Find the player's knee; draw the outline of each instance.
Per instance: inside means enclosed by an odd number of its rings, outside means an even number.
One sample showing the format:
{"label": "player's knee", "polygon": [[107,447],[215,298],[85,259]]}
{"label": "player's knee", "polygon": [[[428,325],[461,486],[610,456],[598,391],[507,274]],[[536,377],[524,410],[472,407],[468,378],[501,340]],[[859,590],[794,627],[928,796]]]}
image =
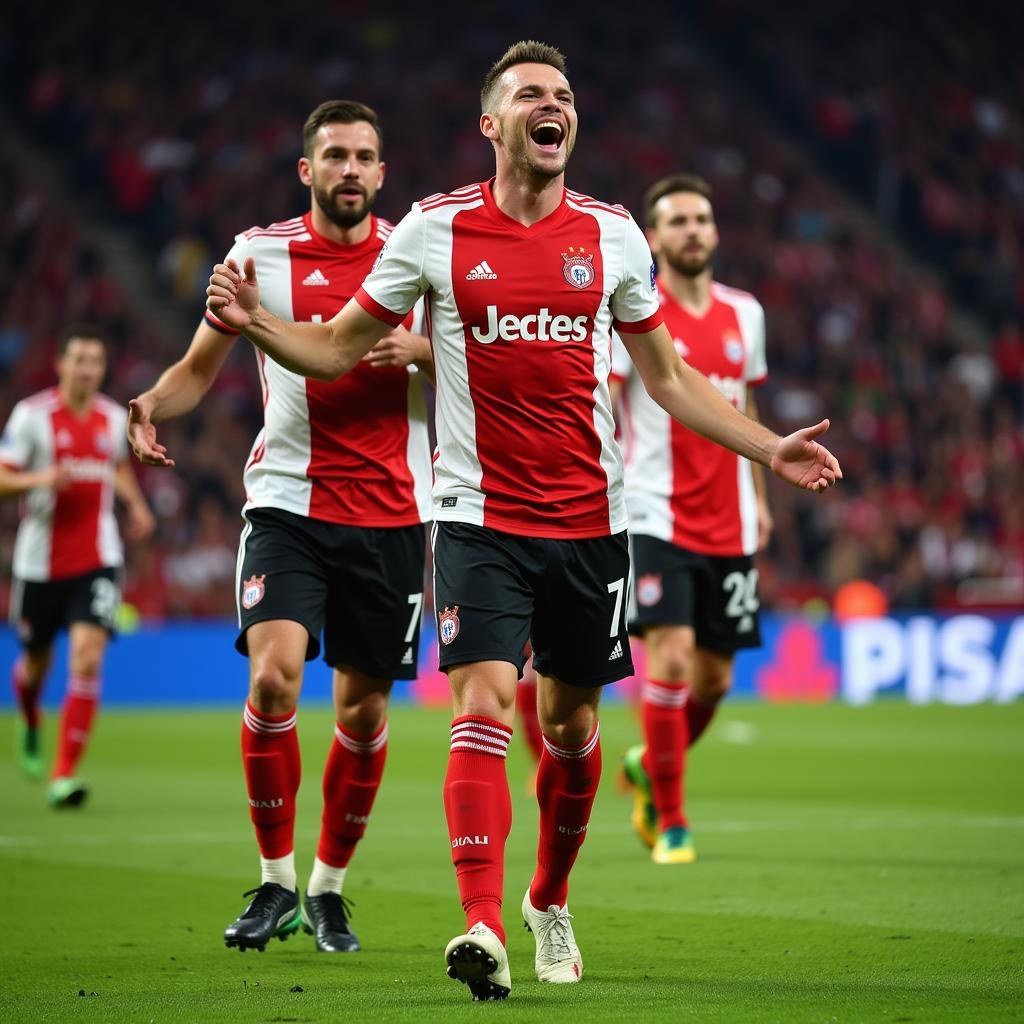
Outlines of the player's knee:
{"label": "player's knee", "polygon": [[650,676],[665,682],[683,682],[691,680],[693,676],[694,648],[691,637],[670,634],[654,639],[648,640],[649,666]]}
{"label": "player's knee", "polygon": [[692,683],[692,690],[696,697],[703,703],[715,703],[726,697],[732,687],[732,672],[731,665],[720,666],[716,665],[697,674]]}
{"label": "player's knee", "polygon": [[296,706],[299,689],[299,679],[291,677],[281,665],[269,660],[253,664],[251,668],[250,689],[250,701],[256,710],[266,714],[283,714],[291,712]]}
{"label": "player's knee", "polygon": [[358,734],[368,735],[377,731],[385,721],[388,703],[387,695],[382,693],[363,694],[357,699],[341,702],[337,709],[339,723],[346,729]]}
{"label": "player's knee", "polygon": [[585,704],[576,708],[564,718],[557,720],[541,718],[541,725],[544,735],[555,745],[567,747],[580,747],[590,738],[597,723],[597,708],[589,704]]}

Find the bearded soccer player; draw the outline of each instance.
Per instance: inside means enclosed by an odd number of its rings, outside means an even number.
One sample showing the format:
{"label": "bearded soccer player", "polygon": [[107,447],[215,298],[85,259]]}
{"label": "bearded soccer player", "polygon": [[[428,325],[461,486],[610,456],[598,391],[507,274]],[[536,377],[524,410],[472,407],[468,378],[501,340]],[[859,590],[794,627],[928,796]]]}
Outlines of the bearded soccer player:
{"label": "bearded soccer player", "polygon": [[442,667],[448,672],[455,706],[444,802],[466,928],[445,947],[446,970],[480,999],[504,998],[512,987],[501,916],[504,850],[512,816],[505,763],[526,639],[532,642],[545,749],[535,786],[541,815],[537,868],[521,902],[524,918],[536,937],[536,975],[549,983],[577,983],[583,969],[567,906],[569,872],[584,841],[601,767],[597,708],[602,686],[632,673],[624,607],[629,570],[621,458],[615,438],[608,386],[611,326],[616,325],[649,390],[671,415],[812,491],[824,490],[841,475],[835,459],[812,439],[827,429],[827,421],[783,439],[738,413],[706,380],[679,360],[662,321],[647,242],[626,211],[564,188],[564,168],[576,138],[577,116],[562,54],[533,41],[513,45],[486,74],[479,128],[495,149],[496,177],[417,202],[392,235],[376,267],[350,303],[329,324],[287,324],[262,308],[255,260],[215,266],[207,305],[268,353],[300,372],[331,378],[346,372],[426,294],[438,384],[434,504],[435,595]]}
{"label": "bearded soccer player", "polygon": [[[730,689],[735,651],[760,645],[757,574],[752,555],[767,544],[772,528],[762,467],[713,443],[672,420],[649,396],[616,338],[612,392],[622,385],[626,500],[629,511],[634,587],[629,630],[645,639],[648,677],[641,688],[644,744],[628,750],[623,774],[634,789],[633,825],[657,864],[691,863],[696,856],[684,810],[685,753],[707,727],[720,701]],[[655,183],[644,198],[648,238],[657,261],[661,309],[679,355],[704,374],[729,402],[753,420],[758,419],[754,389],[766,379],[764,312],[752,295],[713,282],[711,264],[719,242],[708,184],[699,177],[680,174]]]}
{"label": "bearded soccer player", "polygon": [[[228,947],[262,949],[271,937],[285,938],[304,924],[322,952],[358,951],[341,893],[349,861],[365,829],[384,770],[388,736],[386,712],[393,679],[415,679],[422,608],[426,520],[429,510],[430,462],[422,379],[406,367],[412,360],[432,375],[428,340],[397,326],[412,319],[403,315],[388,329],[395,328],[345,379],[329,383],[308,379],[258,354],[266,419],[243,472],[247,495],[237,569],[238,650],[249,658],[250,682],[241,735],[243,764],[261,864],[261,881],[246,909],[224,934]],[[370,213],[385,173],[376,113],[360,103],[330,100],[313,111],[305,123],[298,175],[311,192],[311,209],[305,215],[239,234],[228,259],[259,261],[264,273],[264,299],[282,317],[316,323],[330,320],[357,290],[391,233],[391,225]],[[300,909],[294,858],[295,802],[301,777],[295,714],[306,662],[319,654],[322,631],[324,659],[332,668],[336,723],[323,778],[323,817],[317,852]],[[173,466],[152,425],[192,409],[211,385],[238,336],[238,326],[208,311],[184,357],[131,405],[130,439],[143,463]]]}
{"label": "bearded soccer player", "polygon": [[54,807],[81,806],[90,791],[76,771],[90,739],[100,698],[103,660],[120,602],[123,551],[113,508],[115,494],[126,505],[128,538],[141,541],[156,525],[128,462],[124,437],[125,409],[99,392],[106,370],[106,342],[98,328],[83,325],[68,329],[61,338],[56,366],[59,383],[16,404],[0,441],[0,496],[25,495],[25,513],[15,541],[10,618],[24,651],[13,669],[13,684],[20,710],[18,752],[23,772],[32,779],[43,774],[39,704],[57,633],[66,626],[69,633],[68,684],[61,717],[58,747],[46,795]]}

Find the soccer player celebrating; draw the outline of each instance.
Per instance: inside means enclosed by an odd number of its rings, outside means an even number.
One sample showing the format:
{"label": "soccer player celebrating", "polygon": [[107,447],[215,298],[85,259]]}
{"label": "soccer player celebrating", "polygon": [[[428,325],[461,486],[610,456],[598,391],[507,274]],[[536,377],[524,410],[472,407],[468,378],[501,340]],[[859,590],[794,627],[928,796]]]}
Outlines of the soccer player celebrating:
{"label": "soccer player celebrating", "polygon": [[13,685],[20,709],[18,751],[23,772],[33,779],[42,776],[39,703],[57,632],[67,626],[69,634],[68,684],[61,719],[58,750],[48,787],[48,799],[54,807],[79,807],[88,796],[88,786],[75,774],[91,735],[100,696],[103,659],[120,603],[123,550],[113,509],[114,494],[126,505],[128,538],[141,541],[152,532],[155,522],[128,462],[124,433],[126,410],[99,392],[106,370],[106,343],[99,329],[81,324],[62,333],[56,365],[58,384],[17,403],[0,440],[0,496],[26,495],[25,512],[15,540],[10,618],[24,651],[13,668]]}
{"label": "soccer player celebrating", "polygon": [[[272,936],[286,938],[303,923],[322,952],[348,952],[361,948],[349,925],[342,890],[348,863],[365,829],[384,769],[388,736],[386,711],[393,680],[415,678],[423,596],[425,521],[429,508],[430,464],[426,404],[421,379],[407,368],[411,361],[432,376],[429,341],[396,325],[412,320],[403,316],[351,375],[332,383],[308,379],[258,354],[266,420],[243,472],[247,495],[237,568],[238,650],[249,657],[250,683],[241,732],[243,764],[261,862],[261,883],[249,905],[224,934],[228,947],[262,949]],[[228,258],[232,261],[258,259],[265,275],[264,298],[281,317],[312,322],[329,321],[357,290],[391,233],[391,225],[370,213],[385,174],[377,115],[359,102],[329,101],[312,112],[305,123],[298,175],[310,190],[311,208],[305,215],[239,234]],[[294,818],[301,770],[295,714],[306,661],[318,656],[322,630],[325,661],[332,666],[336,725],[324,773],[322,829],[303,905],[299,906],[294,858]],[[208,311],[184,357],[132,404],[128,435],[141,461],[158,466],[174,466],[152,425],[193,409],[210,387],[238,335],[238,322]]]}
{"label": "soccer player celebrating", "polygon": [[647,242],[626,211],[564,188],[564,170],[576,138],[577,116],[561,53],[533,41],[514,44],[487,73],[482,92],[481,131],[495,149],[496,177],[419,201],[392,234],[377,266],[349,304],[328,324],[287,324],[261,307],[256,260],[215,266],[207,306],[269,354],[297,371],[332,378],[349,371],[426,294],[438,384],[434,494],[435,595],[441,658],[452,688],[454,709],[444,803],[466,927],[444,950],[449,977],[468,983],[475,999],[504,998],[512,987],[501,916],[504,851],[512,817],[505,762],[526,638],[532,641],[544,748],[536,785],[540,816],[537,869],[521,903],[524,917],[535,936],[537,977],[556,984],[577,982],[583,969],[567,906],[568,876],[585,837],[602,765],[597,711],[601,686],[632,673],[624,611],[629,568],[622,472],[608,392],[611,326],[616,325],[651,394],[671,415],[810,490],[824,490],[841,475],[835,459],[814,441],[828,421],[781,439],[736,411],[704,378],[678,359],[662,321]]}
{"label": "soccer player celebrating", "polygon": [[[648,676],[641,691],[645,745],[631,748],[624,759],[624,774],[634,789],[633,825],[657,864],[690,863],[696,858],[683,807],[683,782],[686,751],[704,731],[731,685],[733,657],[737,649],[759,646],[757,573],[751,556],[766,545],[772,528],[762,467],[715,444],[671,419],[649,396],[620,342],[615,344],[613,379],[624,381],[623,428],[626,456],[625,480],[635,583],[629,629],[645,638]],[[705,375],[727,400],[753,420],[758,420],[753,388],[766,378],[764,313],[754,296],[713,282],[711,264],[719,242],[708,183],[693,175],[676,175],[655,183],[644,198],[649,240],[657,260],[660,307],[678,353]]]}

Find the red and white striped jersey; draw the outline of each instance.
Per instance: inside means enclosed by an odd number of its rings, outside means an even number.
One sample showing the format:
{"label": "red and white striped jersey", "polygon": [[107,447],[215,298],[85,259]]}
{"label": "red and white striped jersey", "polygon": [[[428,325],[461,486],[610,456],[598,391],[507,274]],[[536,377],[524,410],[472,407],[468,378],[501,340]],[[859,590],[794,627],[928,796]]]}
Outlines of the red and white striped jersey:
{"label": "red and white striped jersey", "polygon": [[[757,547],[757,514],[752,472],[749,461],[677,423],[650,398],[617,337],[614,346],[614,374],[625,381],[621,403],[622,439],[626,462],[626,495],[632,533],[648,535],[700,553],[725,556],[752,555]],[[762,384],[766,376],[764,312],[752,295],[712,282],[710,307],[702,317],[690,313],[658,283],[663,315],[680,356],[705,375],[731,403],[744,412],[748,385]]]}
{"label": "red and white striped jersey", "polygon": [[[256,438],[243,474],[247,497],[245,508],[273,507],[318,520],[367,527],[401,527],[429,519],[430,461],[426,403],[419,375],[404,368],[376,368],[363,363],[332,383],[309,379],[285,369],[256,350],[263,392],[264,426]],[[316,233],[310,213],[297,218],[240,233],[228,255],[242,265],[249,255],[256,259],[262,305],[284,320],[321,322],[331,319],[355,293],[391,232],[392,225],[371,215],[371,232],[364,242],[345,246]],[[237,333],[207,310],[206,321],[220,332]]]}
{"label": "red and white striped jersey", "polygon": [[421,200],[398,225],[356,298],[369,313],[387,323],[398,323],[421,294],[425,294],[437,377],[434,519],[477,524],[513,534],[549,538],[586,538],[619,532],[627,526],[620,453],[616,443],[608,385],[611,362],[610,328],[643,333],[661,323],[649,246],[627,211],[566,190],[557,210],[529,228],[504,214],[494,202],[491,181]]}
{"label": "red and white striped jersey", "polygon": [[40,488],[27,492],[24,515],[17,533],[13,558],[13,575],[20,580],[33,582],[63,579],[123,564],[123,551],[113,510],[115,470],[127,453],[126,426],[127,410],[101,394],[95,396],[88,412],[80,416],[66,406],[55,386],[23,400],[14,407],[0,442],[0,463],[15,470],[36,471],[58,464],[66,469],[72,482],[63,489]]}

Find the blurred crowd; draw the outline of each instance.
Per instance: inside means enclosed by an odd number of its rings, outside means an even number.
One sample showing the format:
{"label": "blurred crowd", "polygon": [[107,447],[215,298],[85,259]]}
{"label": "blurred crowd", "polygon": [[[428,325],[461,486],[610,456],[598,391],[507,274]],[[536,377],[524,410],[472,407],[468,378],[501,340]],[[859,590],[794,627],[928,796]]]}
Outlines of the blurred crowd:
{"label": "blurred crowd", "polygon": [[[477,130],[479,81],[509,41],[538,34],[567,52],[582,127],[568,177],[573,188],[638,209],[641,194],[654,179],[676,170],[696,171],[712,182],[723,243],[715,276],[757,295],[767,309],[769,378],[758,401],[765,421],[784,432],[828,414],[834,425],[826,440],[847,472],[843,486],[817,500],[772,482],[775,540],[760,561],[766,604],[780,608],[830,594],[851,578],[878,581],[895,607],[916,608],[1002,598],[1024,585],[1024,374],[1019,245],[1024,152],[1009,94],[1020,67],[1005,57],[1006,78],[960,75],[992,56],[980,52],[955,67],[929,61],[928,37],[907,43],[908,67],[881,57],[871,64],[852,32],[849,46],[821,45],[819,23],[777,39],[768,17],[750,20],[700,17],[666,1],[640,4],[636,19],[595,4],[584,19],[528,2],[486,24],[436,6],[383,10],[357,3],[296,22],[291,11],[269,8],[250,18],[185,4],[147,9],[145,19],[121,20],[116,9],[86,3],[53,20],[42,9],[12,16],[0,55],[3,108],[96,216],[134,236],[159,287],[181,307],[184,325],[199,321],[208,271],[239,230],[300,214],[309,202],[295,175],[302,120],[325,97],[350,97],[369,103],[381,114],[388,174],[377,212],[396,221],[416,198],[490,176],[494,158]],[[54,336],[62,322],[87,316],[109,326],[115,343],[107,391],[123,402],[147,386],[187,345],[191,328],[173,330],[127,299],[107,265],[55,202],[9,160],[0,157],[0,209],[9,228],[0,241],[0,417],[23,395],[50,382]],[[200,411],[160,430],[179,467],[172,473],[138,469],[160,522],[157,542],[130,554],[130,599],[146,616],[230,614],[243,463],[262,412],[252,355],[241,343]],[[796,102],[813,129],[838,94],[860,113],[848,141],[874,179],[875,216],[904,233],[923,259],[924,271],[878,240],[840,171],[825,175],[790,144],[763,104],[785,116]],[[742,47],[774,83],[754,93],[720,59],[723,47]],[[984,319],[986,336],[970,341],[952,328],[952,302]],[[0,571],[9,565],[14,509],[0,509]],[[947,106],[967,112],[960,130],[951,130]],[[870,137],[878,150],[858,150],[852,140]],[[947,202],[920,199],[931,189],[946,194]],[[930,214],[957,206],[952,220]],[[981,99],[1002,113],[978,113]]]}

